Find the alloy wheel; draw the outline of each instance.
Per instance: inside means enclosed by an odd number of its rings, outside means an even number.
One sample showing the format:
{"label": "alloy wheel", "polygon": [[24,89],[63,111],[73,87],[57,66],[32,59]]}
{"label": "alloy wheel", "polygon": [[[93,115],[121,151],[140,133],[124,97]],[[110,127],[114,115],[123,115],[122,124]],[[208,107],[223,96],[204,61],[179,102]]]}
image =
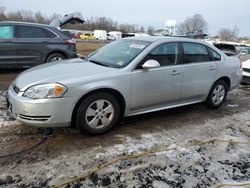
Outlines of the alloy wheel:
{"label": "alloy wheel", "polygon": [[86,123],[91,127],[97,129],[102,128],[108,125],[112,122],[114,115],[114,107],[108,100],[100,99],[95,101],[91,104],[90,104],[86,111],[85,116]]}
{"label": "alloy wheel", "polygon": [[212,100],[215,105],[217,105],[221,103],[224,99],[226,93],[225,88],[222,84],[218,84],[220,85],[217,85],[214,89],[212,96]]}

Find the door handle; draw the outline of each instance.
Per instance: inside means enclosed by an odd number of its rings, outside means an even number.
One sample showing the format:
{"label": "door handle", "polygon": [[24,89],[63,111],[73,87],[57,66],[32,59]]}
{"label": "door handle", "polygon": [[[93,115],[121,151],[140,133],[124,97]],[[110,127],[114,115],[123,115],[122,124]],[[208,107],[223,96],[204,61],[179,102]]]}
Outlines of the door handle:
{"label": "door handle", "polygon": [[211,66],[207,69],[210,70],[216,70],[216,67],[212,66]]}
{"label": "door handle", "polygon": [[178,75],[182,72],[175,70],[174,70],[169,74],[174,75]]}

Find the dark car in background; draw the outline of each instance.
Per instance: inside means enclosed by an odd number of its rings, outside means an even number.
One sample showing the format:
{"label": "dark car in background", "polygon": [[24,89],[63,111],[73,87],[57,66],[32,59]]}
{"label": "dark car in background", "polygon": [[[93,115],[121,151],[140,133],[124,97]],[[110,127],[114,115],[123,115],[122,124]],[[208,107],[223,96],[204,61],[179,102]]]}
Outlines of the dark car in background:
{"label": "dark car in background", "polygon": [[73,58],[77,57],[76,49],[76,45],[75,41],[68,36],[63,33],[55,27],[47,25],[30,23],[20,22],[11,22],[8,21],[4,22],[0,22],[0,68],[28,67],[32,66],[46,62],[51,62],[69,58]]}

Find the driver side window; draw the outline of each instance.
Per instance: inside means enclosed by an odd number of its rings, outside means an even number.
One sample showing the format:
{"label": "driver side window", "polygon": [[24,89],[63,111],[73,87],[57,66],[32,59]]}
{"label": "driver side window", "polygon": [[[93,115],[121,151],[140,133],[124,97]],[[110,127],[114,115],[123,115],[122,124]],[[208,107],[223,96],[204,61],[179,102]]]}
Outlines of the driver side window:
{"label": "driver side window", "polygon": [[140,64],[140,66],[148,60],[156,60],[158,63],[159,61],[160,66],[164,66],[173,65],[179,64],[180,59],[179,56],[179,47],[178,43],[167,43],[162,45],[161,45],[157,47],[153,50],[144,58]]}

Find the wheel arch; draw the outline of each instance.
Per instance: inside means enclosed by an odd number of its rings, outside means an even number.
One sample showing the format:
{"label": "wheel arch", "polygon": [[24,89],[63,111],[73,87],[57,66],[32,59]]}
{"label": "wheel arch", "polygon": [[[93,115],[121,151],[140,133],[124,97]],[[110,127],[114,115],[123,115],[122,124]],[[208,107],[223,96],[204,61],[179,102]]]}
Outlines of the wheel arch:
{"label": "wheel arch", "polygon": [[228,87],[227,89],[230,90],[231,85],[231,81],[229,77],[225,76],[219,78],[213,83],[215,83],[220,80],[221,80],[225,81]]}
{"label": "wheel arch", "polygon": [[126,104],[124,96],[118,91],[114,89],[110,88],[99,88],[101,89],[97,89],[90,91],[82,96],[77,102],[74,107],[72,112],[71,119],[71,127],[74,127],[75,123],[75,122],[77,111],[82,101],[88,97],[89,96],[95,93],[102,92],[108,93],[112,95],[117,99],[119,104],[121,108],[120,113],[120,115],[124,115],[125,110],[126,108]]}
{"label": "wheel arch", "polygon": [[210,92],[211,92],[211,90],[214,84],[220,80],[221,80],[225,81],[228,87],[228,92],[230,90],[231,84],[230,78],[226,76],[221,76],[223,77],[220,77],[214,81],[210,87],[210,88],[205,98],[203,99],[206,100],[207,100],[208,97]]}
{"label": "wheel arch", "polygon": [[55,50],[47,54],[46,59],[45,57],[44,62],[46,62],[49,56],[56,53],[63,55],[67,60],[67,54],[64,52],[60,50]]}

